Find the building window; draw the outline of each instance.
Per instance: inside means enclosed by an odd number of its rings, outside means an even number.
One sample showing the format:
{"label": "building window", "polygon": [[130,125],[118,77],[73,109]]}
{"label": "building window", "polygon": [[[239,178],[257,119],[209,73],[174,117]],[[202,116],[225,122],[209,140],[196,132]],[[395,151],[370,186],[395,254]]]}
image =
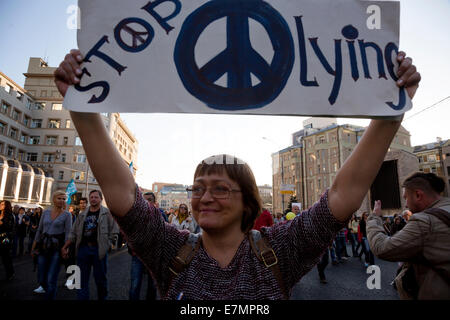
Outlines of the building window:
{"label": "building window", "polygon": [[45,104],[41,102],[37,102],[35,103],[34,104],[34,110],[44,110],[45,106]]}
{"label": "building window", "polygon": [[71,120],[66,120],[65,128],[71,128]]}
{"label": "building window", "polygon": [[64,171],[59,171],[58,175],[58,179],[61,180],[65,179],[64,178]]}
{"label": "building window", "polygon": [[68,144],[68,137],[64,137],[63,140],[63,144],[66,145]]}
{"label": "building window", "polygon": [[424,155],[423,158],[423,162],[428,162],[428,159],[427,155]]}
{"label": "building window", "polygon": [[433,162],[437,161],[436,160],[436,156],[434,155],[429,155],[428,157],[428,161]]}
{"label": "building window", "polygon": [[42,119],[33,119],[31,123],[31,128],[42,128]]}
{"label": "building window", "polygon": [[18,130],[14,128],[11,127],[10,130],[9,136],[13,139],[17,139],[17,134]]}
{"label": "building window", "polygon": [[60,128],[60,122],[62,121],[55,119],[49,119],[48,122],[48,128]]}
{"label": "building window", "polygon": [[31,136],[29,140],[29,144],[38,145],[40,142],[40,136]]}
{"label": "building window", "polygon": [[319,139],[319,143],[322,144],[326,142],[325,136],[320,136]]}
{"label": "building window", "polygon": [[9,113],[10,105],[5,102],[2,101],[1,109],[0,111],[5,114],[8,114]]}
{"label": "building window", "polygon": [[76,180],[84,180],[84,172],[81,172],[77,171],[75,172],[74,172],[72,177]]}
{"label": "building window", "polygon": [[55,154],[51,153],[44,153],[43,158],[43,162],[53,162],[55,158]]}
{"label": "building window", "polygon": [[62,104],[58,103],[53,103],[52,106],[52,110],[53,110],[57,111],[62,110]]}
{"label": "building window", "polygon": [[5,89],[6,92],[10,93],[12,89],[12,88],[13,87],[8,84],[6,84]]}
{"label": "building window", "polygon": [[31,110],[32,108],[32,104],[33,104],[30,99],[27,99],[26,104],[27,109]]}
{"label": "building window", "polygon": [[336,172],[338,171],[338,164],[336,163],[334,163],[334,169],[333,167],[335,173]]}
{"label": "building window", "polygon": [[37,161],[37,153],[33,153],[35,152],[31,153],[29,153],[31,152],[27,153],[27,160],[28,162],[32,162]]}
{"label": "building window", "polygon": [[47,136],[46,140],[46,144],[49,145],[57,145],[57,136]]}
{"label": "building window", "polygon": [[23,120],[23,124],[27,127],[29,126],[30,122],[31,119],[27,116],[24,116]]}
{"label": "building window", "polygon": [[21,150],[19,150],[18,153],[18,160],[20,161],[24,161],[25,157],[25,151]]}
{"label": "building window", "polygon": [[432,173],[436,173],[437,172],[436,167],[433,166],[431,169]]}
{"label": "building window", "polygon": [[7,125],[5,123],[1,122],[0,123],[0,132],[1,134],[5,134],[5,129],[6,131]]}
{"label": "building window", "polygon": [[28,139],[28,135],[25,134],[21,134],[20,141],[21,143],[26,144]]}
{"label": "building window", "polygon": [[61,162],[66,162],[66,154],[64,153],[62,154],[61,155]]}
{"label": "building window", "polygon": [[86,155],[82,154],[78,154],[76,160],[76,162],[81,163],[85,163],[86,161]]}
{"label": "building window", "polygon": [[82,146],[82,143],[80,138],[78,137],[76,137],[75,140],[75,145],[78,146]]}
{"label": "building window", "polygon": [[15,148],[11,146],[8,145],[7,150],[7,156],[10,157],[14,157],[15,152]]}
{"label": "building window", "polygon": [[13,120],[18,121],[19,121],[21,113],[21,111],[20,113],[17,109],[13,109],[12,114],[12,116]]}

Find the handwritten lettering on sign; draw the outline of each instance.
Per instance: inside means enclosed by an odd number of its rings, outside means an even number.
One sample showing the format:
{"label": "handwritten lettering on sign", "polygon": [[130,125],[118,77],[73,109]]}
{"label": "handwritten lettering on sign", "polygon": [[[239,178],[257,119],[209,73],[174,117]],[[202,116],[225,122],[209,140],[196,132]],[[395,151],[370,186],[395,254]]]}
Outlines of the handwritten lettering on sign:
{"label": "handwritten lettering on sign", "polygon": [[118,0],[80,0],[81,26],[78,35],[79,46],[85,56],[81,83],[67,93],[65,104],[67,108],[82,111],[221,113],[354,116],[393,116],[401,114],[412,107],[404,89],[396,88],[396,56],[398,52],[399,2],[344,0],[315,1],[259,0],[161,0],[149,1],[137,0],[125,2]]}

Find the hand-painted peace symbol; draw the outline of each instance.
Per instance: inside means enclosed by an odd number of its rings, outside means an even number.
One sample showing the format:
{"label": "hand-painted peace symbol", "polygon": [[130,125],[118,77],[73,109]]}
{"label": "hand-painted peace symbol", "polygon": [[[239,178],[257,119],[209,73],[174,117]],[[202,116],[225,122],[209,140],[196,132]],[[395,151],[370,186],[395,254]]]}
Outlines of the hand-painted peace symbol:
{"label": "hand-painted peace symbol", "polygon": [[[222,110],[243,110],[263,107],[273,101],[282,91],[291,73],[295,57],[293,41],[288,25],[281,15],[269,4],[261,0],[212,0],[189,15],[183,24],[175,46],[174,57],[176,68],[184,86],[191,94],[212,108]],[[225,17],[227,18],[227,48],[202,67],[198,67],[195,61],[194,50],[197,42],[201,34],[210,23]],[[256,20],[264,27],[270,38],[274,53],[272,61],[270,65],[251,47],[249,31],[249,18]],[[214,84],[226,72],[228,76],[228,88]],[[255,75],[260,82],[254,87],[251,83],[251,74]]]}
{"label": "hand-painted peace symbol", "polygon": [[[114,32],[115,38],[117,42],[122,49],[126,51],[135,53],[144,50],[152,42],[154,35],[154,31],[150,24],[144,20],[139,18],[128,18],[123,20],[115,27]],[[129,45],[122,37],[122,31],[130,35],[132,41]],[[147,30],[145,31],[137,31],[130,26],[132,24],[139,24]]]}

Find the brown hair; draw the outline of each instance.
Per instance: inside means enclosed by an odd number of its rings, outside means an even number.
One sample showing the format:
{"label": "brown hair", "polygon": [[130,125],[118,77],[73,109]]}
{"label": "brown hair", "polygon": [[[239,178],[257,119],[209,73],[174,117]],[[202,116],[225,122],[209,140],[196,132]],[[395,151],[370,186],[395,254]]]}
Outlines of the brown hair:
{"label": "brown hair", "polygon": [[[183,203],[182,202],[179,206],[178,211],[177,209],[178,213],[176,219],[181,223],[189,217],[189,210],[187,205]],[[187,207],[184,214],[181,214],[181,209],[180,211],[181,206]]]}
{"label": "brown hair", "polygon": [[439,194],[445,190],[445,184],[444,180],[440,177],[433,173],[416,172],[407,178],[404,182],[402,186],[407,189],[412,190],[416,190],[418,189],[423,191],[424,193],[429,194],[435,193]]}
{"label": "brown hair", "polygon": [[226,173],[230,179],[237,183],[241,190],[244,209],[241,225],[241,230],[245,233],[251,230],[257,217],[259,216],[262,210],[262,203],[253,173],[248,164],[233,156],[223,154],[210,157],[202,161],[197,167],[194,175],[194,179],[201,175],[220,174]]}

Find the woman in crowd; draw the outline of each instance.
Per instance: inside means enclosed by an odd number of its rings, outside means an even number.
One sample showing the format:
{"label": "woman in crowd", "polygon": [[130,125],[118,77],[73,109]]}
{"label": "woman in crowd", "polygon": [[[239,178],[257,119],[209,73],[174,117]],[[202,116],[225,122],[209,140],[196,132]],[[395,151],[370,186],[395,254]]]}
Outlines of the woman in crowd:
{"label": "woman in crowd", "polygon": [[12,212],[12,209],[10,201],[4,200],[0,202],[0,253],[2,260],[6,273],[6,278],[8,281],[14,279],[14,270],[12,261],[11,252],[12,243],[14,235],[14,230],[15,218]]}
{"label": "woman in crowd", "polygon": [[[179,230],[164,222],[163,218],[145,201],[131,173],[111,140],[99,114],[71,112],[71,116],[81,139],[95,177],[104,192],[107,204],[136,253],[150,271],[156,280],[162,299],[288,299],[293,286],[316,265],[338,231],[346,225],[351,216],[360,206],[379,170],[392,140],[400,126],[400,120],[372,120],[359,143],[338,172],[332,185],[312,207],[288,222],[263,229],[259,235],[272,249],[279,273],[269,271],[266,264],[252,250],[253,225],[262,208],[261,201],[255,179],[250,167],[241,160],[225,155],[215,156],[204,160],[197,167],[194,174],[191,203],[194,217],[203,231],[201,239],[195,242],[195,251],[189,263],[174,269],[180,251],[192,238],[188,232]],[[60,93],[64,96],[69,85],[78,84],[83,58],[80,51],[72,50],[55,72],[55,81]],[[420,78],[410,60],[401,52],[397,58],[400,64],[398,74],[411,98],[415,94]],[[102,146],[101,153],[97,146]]]}
{"label": "woman in crowd", "polygon": [[368,215],[365,211],[362,215],[361,220],[359,224],[360,234],[361,232],[361,240],[362,252],[364,253],[365,257],[365,267],[368,267],[369,265],[373,265],[375,264],[374,260],[374,256],[370,249],[367,237],[366,227]]}
{"label": "woman in crowd", "polygon": [[58,276],[60,269],[60,250],[69,237],[72,225],[72,220],[70,212],[66,211],[66,201],[67,197],[65,192],[61,190],[55,192],[52,196],[52,207],[44,211],[42,215],[32,248],[32,256],[38,255],[38,272],[40,276],[39,283],[44,284],[44,288],[38,288],[46,291],[46,299],[53,300],[56,294]]}
{"label": "woman in crowd", "polygon": [[36,232],[39,225],[42,214],[42,209],[41,207],[37,207],[31,215],[30,217],[29,232],[28,252],[31,253],[31,251],[32,245],[35,239]]}
{"label": "woman in crowd", "polygon": [[348,235],[350,241],[352,246],[352,249],[353,257],[357,257],[358,255],[358,250],[357,252],[358,246],[358,227],[359,223],[357,218],[355,213],[355,215],[353,215],[351,220],[348,225],[349,234]]}
{"label": "woman in crowd", "polygon": [[180,204],[178,210],[178,214],[173,218],[171,223],[176,226],[178,230],[189,230],[190,232],[194,232],[195,230],[195,225],[189,213],[188,206],[185,204]]}

